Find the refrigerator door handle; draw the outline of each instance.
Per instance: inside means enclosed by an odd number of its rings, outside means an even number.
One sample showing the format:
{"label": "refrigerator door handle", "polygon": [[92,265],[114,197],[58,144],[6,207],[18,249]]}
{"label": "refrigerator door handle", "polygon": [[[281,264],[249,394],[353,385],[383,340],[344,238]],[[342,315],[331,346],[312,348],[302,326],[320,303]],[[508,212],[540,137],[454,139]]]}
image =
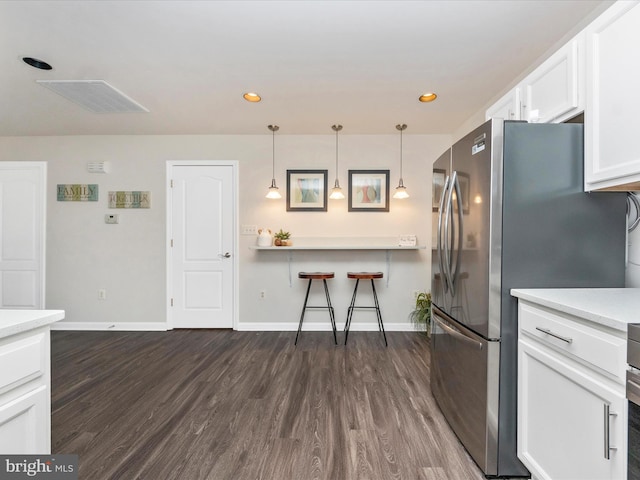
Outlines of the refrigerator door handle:
{"label": "refrigerator door handle", "polygon": [[[448,280],[444,266],[443,249],[443,243],[442,239],[443,233],[443,217],[446,193],[450,185],[450,178],[448,175],[445,180],[439,206],[438,217],[437,240],[437,252],[444,293],[448,293]],[[446,249],[446,239],[444,245],[444,249]]]}
{"label": "refrigerator door handle", "polygon": [[445,266],[445,275],[449,284],[452,296],[455,296],[455,288],[452,277],[452,258],[451,251],[453,244],[447,245],[450,238],[450,233],[452,237],[455,233],[452,221],[450,230],[450,218],[452,218],[452,197],[454,190],[454,186],[457,182],[457,172],[454,171],[451,178],[450,186],[446,202],[444,233],[445,241]]}
{"label": "refrigerator door handle", "polygon": [[449,334],[457,339],[476,347],[478,350],[482,350],[484,344],[468,336],[444,322],[438,317],[434,315],[433,318],[438,325]]}
{"label": "refrigerator door handle", "polygon": [[457,242],[457,247],[455,268],[452,277],[453,291],[456,288],[459,274],[463,244],[463,200],[461,194],[461,190],[457,176],[457,172],[454,172],[455,182],[451,189],[455,188],[456,196],[458,221]]}

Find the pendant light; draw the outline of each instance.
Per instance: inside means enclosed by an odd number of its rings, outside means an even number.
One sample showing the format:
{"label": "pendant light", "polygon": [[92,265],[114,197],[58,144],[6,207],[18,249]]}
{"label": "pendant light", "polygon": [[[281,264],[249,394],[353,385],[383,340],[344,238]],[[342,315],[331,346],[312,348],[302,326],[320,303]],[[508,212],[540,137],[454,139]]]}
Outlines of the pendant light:
{"label": "pendant light", "polygon": [[267,193],[266,198],[273,199],[278,199],[282,198],[282,197],[276,184],[275,175],[275,132],[279,130],[279,126],[275,125],[268,125],[268,129],[272,132],[272,181]]}
{"label": "pendant light", "polygon": [[396,129],[400,131],[400,176],[399,183],[393,196],[393,198],[400,199],[404,199],[410,197],[403,183],[403,162],[402,158],[403,148],[402,138],[403,132],[407,127],[405,123],[396,125]]}
{"label": "pendant light", "polygon": [[331,199],[344,199],[345,197],[339,184],[338,175],[338,132],[342,130],[342,125],[332,125],[332,129],[336,132],[336,176],[334,186],[329,197]]}

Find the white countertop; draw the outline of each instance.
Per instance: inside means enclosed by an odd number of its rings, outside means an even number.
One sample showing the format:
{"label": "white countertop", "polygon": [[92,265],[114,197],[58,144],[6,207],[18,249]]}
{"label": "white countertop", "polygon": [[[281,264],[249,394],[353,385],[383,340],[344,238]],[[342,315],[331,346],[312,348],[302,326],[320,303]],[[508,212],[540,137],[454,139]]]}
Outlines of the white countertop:
{"label": "white countertop", "polygon": [[299,250],[415,250],[426,249],[426,246],[410,246],[388,245],[300,245],[302,246],[293,245],[291,246],[272,246],[268,247],[250,246],[249,248],[253,250],[267,250],[276,251]]}
{"label": "white countertop", "polygon": [[64,310],[6,310],[0,309],[0,338],[6,337],[51,324],[64,318],[65,314]]}
{"label": "white countertop", "polygon": [[626,332],[628,323],[640,323],[640,288],[582,288],[580,289],[511,289],[511,295],[522,299],[566,313],[618,330]]}
{"label": "white countertop", "polygon": [[248,248],[253,250],[266,251],[316,250],[417,250],[426,249],[425,245],[400,246],[400,238],[403,235],[389,235],[385,236],[296,236],[292,238],[293,246],[263,246],[253,245]]}

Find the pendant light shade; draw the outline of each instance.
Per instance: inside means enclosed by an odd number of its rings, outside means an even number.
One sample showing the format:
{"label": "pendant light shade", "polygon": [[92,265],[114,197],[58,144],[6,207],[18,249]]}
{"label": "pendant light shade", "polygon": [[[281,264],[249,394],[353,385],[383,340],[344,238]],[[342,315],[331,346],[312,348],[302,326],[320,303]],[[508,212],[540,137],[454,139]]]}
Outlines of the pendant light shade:
{"label": "pendant light shade", "polygon": [[403,137],[402,139],[403,131],[407,128],[407,124],[396,124],[396,129],[400,131],[400,176],[399,183],[393,196],[393,198],[400,199],[405,199],[409,197],[407,190],[403,182],[403,160],[402,156],[403,150]]}
{"label": "pendant light shade", "polygon": [[268,129],[272,132],[272,181],[267,193],[266,198],[271,199],[278,199],[282,198],[282,197],[276,184],[275,175],[275,132],[279,130],[279,126],[275,125],[268,125]]}
{"label": "pendant light shade", "polygon": [[344,199],[345,197],[339,184],[338,175],[338,132],[342,130],[342,125],[333,125],[331,128],[335,131],[336,135],[336,176],[334,186],[329,197],[331,199]]}

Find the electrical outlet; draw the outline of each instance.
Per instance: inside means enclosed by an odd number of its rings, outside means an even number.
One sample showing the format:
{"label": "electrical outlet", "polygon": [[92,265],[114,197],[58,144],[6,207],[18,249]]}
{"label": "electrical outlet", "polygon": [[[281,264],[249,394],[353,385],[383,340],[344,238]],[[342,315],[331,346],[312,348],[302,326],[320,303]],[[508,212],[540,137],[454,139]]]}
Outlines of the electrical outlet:
{"label": "electrical outlet", "polygon": [[266,292],[267,291],[263,290],[259,292],[259,298],[262,300],[266,298]]}
{"label": "electrical outlet", "polygon": [[258,229],[257,225],[242,225],[241,228],[241,234],[244,235],[257,235],[258,233]]}
{"label": "electrical outlet", "polygon": [[98,292],[98,299],[101,300],[106,300],[106,289],[99,289]]}

